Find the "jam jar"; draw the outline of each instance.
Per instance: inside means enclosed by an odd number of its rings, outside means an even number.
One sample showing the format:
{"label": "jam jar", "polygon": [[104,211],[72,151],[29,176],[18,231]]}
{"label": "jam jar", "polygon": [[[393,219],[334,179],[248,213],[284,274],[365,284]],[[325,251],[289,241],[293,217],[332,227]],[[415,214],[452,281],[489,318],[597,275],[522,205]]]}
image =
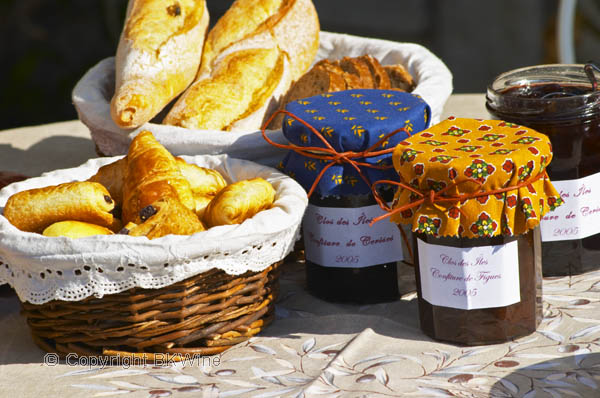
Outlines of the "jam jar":
{"label": "jam jar", "polygon": [[[399,295],[398,284],[397,261],[402,259],[401,237],[398,231],[391,225],[380,224],[373,228],[369,226],[374,217],[381,215],[381,211],[372,194],[368,193],[361,195],[349,195],[341,197],[324,197],[313,194],[309,200],[309,206],[303,224],[303,233],[306,261],[306,283],[308,291],[324,300],[336,302],[350,302],[363,304],[390,301],[397,299]],[[327,234],[319,231],[328,229],[327,218],[334,223],[348,221],[348,227],[344,234]],[[330,236],[331,242],[321,242],[325,244],[335,242],[340,244],[341,249],[333,248],[333,252],[317,241],[316,236]],[[392,194],[390,190],[384,197],[391,200]],[[374,254],[370,247],[376,248],[378,253]],[[370,250],[357,250],[357,246]],[[337,216],[327,216],[333,213]]]}
{"label": "jam jar", "polygon": [[499,343],[529,334],[535,331],[541,320],[542,291],[540,221],[543,216],[563,203],[544,170],[552,159],[551,147],[547,136],[528,128],[518,128],[504,121],[451,118],[427,129],[397,146],[393,156],[394,166],[402,181],[395,195],[390,217],[393,222],[410,225],[413,233],[413,244],[420,323],[423,332],[434,339],[468,345]]}
{"label": "jam jar", "polygon": [[561,65],[532,66],[514,70],[499,75],[487,89],[486,104],[488,110],[493,116],[508,122],[533,128],[549,137],[553,147],[554,159],[547,169],[550,177],[565,202],[563,206],[548,215],[541,221],[543,276],[557,276],[577,274],[600,268],[600,91],[597,86],[600,75],[599,69],[592,64],[580,65]]}
{"label": "jam jar", "polygon": [[[397,262],[404,259],[401,233],[395,224],[387,222],[371,226],[372,220],[384,214],[373,196],[371,182],[382,180],[397,180],[398,176],[392,166],[392,153],[395,146],[410,135],[415,135],[429,126],[430,108],[419,96],[392,90],[348,90],[309,97],[288,103],[283,124],[283,133],[290,143],[290,150],[280,165],[281,169],[301,184],[309,194],[309,204],[303,218],[302,231],[306,264],[306,277],[307,291],[324,300],[339,302],[372,303],[398,299]],[[382,186],[381,197],[389,202],[393,197],[393,190]]]}
{"label": "jam jar", "polygon": [[[420,326],[424,333],[435,339],[468,345],[475,345],[499,343],[529,334],[536,330],[542,320],[542,295],[541,244],[539,228],[535,228],[517,236],[500,236],[478,238],[436,237],[425,234],[413,234],[416,261],[415,274],[417,286]],[[515,283],[506,287],[502,294],[512,293],[518,300],[511,304],[507,301],[500,305],[466,310],[462,308],[453,308],[444,303],[431,304],[432,298],[424,298],[422,279],[421,275],[429,270],[426,263],[430,264],[423,253],[423,248],[442,253],[446,250],[455,252],[479,250],[497,253],[511,251],[500,265],[507,267],[500,271],[503,276],[512,271]],[[479,289],[488,287],[488,283],[483,283],[478,287],[456,287],[452,289],[452,295],[465,295],[477,296]],[[495,274],[487,272],[483,274],[472,274],[474,279],[494,278]],[[443,276],[450,278],[448,273]],[[422,257],[424,264],[419,261]]]}

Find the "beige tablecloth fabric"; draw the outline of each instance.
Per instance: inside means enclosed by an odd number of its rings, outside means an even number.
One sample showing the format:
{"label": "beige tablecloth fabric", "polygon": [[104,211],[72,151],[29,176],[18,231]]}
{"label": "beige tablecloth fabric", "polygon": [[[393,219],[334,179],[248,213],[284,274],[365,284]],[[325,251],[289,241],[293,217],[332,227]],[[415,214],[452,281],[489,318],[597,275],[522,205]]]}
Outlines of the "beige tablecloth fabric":
{"label": "beige tablecloth fabric", "polygon": [[[600,271],[572,277],[544,279],[544,319],[538,331],[529,336],[503,344],[474,347],[463,347],[435,342],[426,337],[419,329],[412,268],[401,267],[400,284],[404,297],[396,302],[364,306],[332,304],[314,298],[304,290],[304,271],[302,263],[290,262],[285,265],[281,278],[281,295],[276,308],[276,321],[260,335],[227,351],[218,357],[194,359],[178,364],[165,362],[162,366],[137,364],[110,366],[75,356],[58,364],[32,343],[25,320],[19,313],[17,297],[0,298],[0,397],[97,397],[112,396],[135,397],[336,397],[525,397],[600,397]],[[52,165],[71,167],[83,162],[80,157],[94,156],[93,143],[85,141],[85,133],[77,121],[53,125],[0,132],[0,168],[36,176]],[[454,95],[448,103],[446,114],[470,117],[486,117],[482,95]],[[78,144],[75,160],[59,157],[47,163],[29,158],[48,151],[45,144],[60,145]]]}

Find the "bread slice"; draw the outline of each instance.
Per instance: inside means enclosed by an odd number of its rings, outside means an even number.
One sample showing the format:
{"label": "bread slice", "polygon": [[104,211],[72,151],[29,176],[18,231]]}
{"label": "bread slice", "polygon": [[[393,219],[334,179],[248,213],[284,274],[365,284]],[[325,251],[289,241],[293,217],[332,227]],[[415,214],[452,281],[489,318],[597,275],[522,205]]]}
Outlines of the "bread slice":
{"label": "bread slice", "polygon": [[[318,62],[305,74],[292,85],[281,102],[280,109],[284,109],[287,103],[300,99],[324,93],[340,91],[348,89],[392,89],[411,92],[415,86],[414,81],[406,69],[401,65],[382,66],[376,58],[368,54],[357,57],[346,57],[340,60],[331,61],[326,59]],[[284,118],[282,114],[277,114],[268,125],[269,129],[280,129]]]}
{"label": "bread slice", "polygon": [[[339,66],[327,60],[321,60],[312,67],[310,72],[305,74],[295,83],[291,87],[286,94],[281,103],[284,104],[303,98],[309,97],[323,93],[340,91],[348,89],[348,82],[346,78],[349,74],[344,72]],[[283,114],[277,114],[269,124],[268,128],[274,128],[274,126],[281,126],[284,116]]]}
{"label": "bread slice", "polygon": [[290,89],[286,95],[285,100],[286,103],[302,98],[304,98],[326,92],[331,92],[344,90],[348,87],[347,82],[343,75],[343,69],[327,60],[322,60],[313,67],[310,72],[303,75]]}
{"label": "bread slice", "polygon": [[416,86],[416,84],[411,74],[403,66],[398,64],[399,65],[391,65],[383,67],[389,78],[391,84],[391,88],[396,89],[407,92],[413,91]]}
{"label": "bread slice", "polygon": [[360,57],[359,56],[359,60],[367,65],[373,77],[374,83],[374,87],[378,89],[390,89],[392,88],[390,80],[385,70],[382,66],[377,59],[368,54]]}
{"label": "bread slice", "polygon": [[375,75],[367,63],[360,57],[356,58],[344,57],[337,63],[341,68],[346,73],[356,77],[355,83],[349,84],[350,89],[369,87],[377,87],[375,81]]}
{"label": "bread slice", "polygon": [[116,70],[115,93],[111,101],[111,115],[115,123],[122,128],[135,128],[150,120],[162,110],[169,102],[186,89],[196,76],[200,63],[203,45],[209,18],[205,0],[179,0],[166,2],[162,0],[130,0],[127,11],[125,25],[121,35],[116,54]]}

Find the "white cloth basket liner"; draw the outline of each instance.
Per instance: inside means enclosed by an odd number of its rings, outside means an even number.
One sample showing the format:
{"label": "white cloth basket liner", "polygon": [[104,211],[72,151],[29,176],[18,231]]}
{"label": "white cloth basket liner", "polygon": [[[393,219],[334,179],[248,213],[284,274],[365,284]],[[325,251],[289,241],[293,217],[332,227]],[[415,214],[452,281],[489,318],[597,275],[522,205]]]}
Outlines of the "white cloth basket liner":
{"label": "white cloth basket liner", "polygon": [[[226,153],[235,158],[246,159],[268,165],[276,165],[284,156],[286,152],[273,147],[265,141],[259,131],[245,131],[229,132],[201,130],[193,130],[149,122],[134,130],[122,130],[112,120],[110,114],[110,100],[114,92],[114,56],[103,60],[87,72],[73,89],[72,98],[80,119],[90,130],[92,138],[103,155],[113,156],[125,154],[133,137],[142,129],[151,131],[160,142],[172,153],[176,155],[185,154],[189,155]],[[413,93],[421,96],[429,105],[432,111],[432,125],[439,122],[445,104],[452,92],[452,74],[443,62],[426,48],[415,43],[404,43],[325,32],[320,32],[320,48],[315,61],[323,59],[338,59],[348,56],[352,57],[369,54],[378,59],[383,65],[396,64],[403,64],[415,79],[417,85]],[[280,130],[269,132],[269,137],[277,143],[288,143]],[[154,119],[162,120],[164,113]]]}
{"label": "white cloth basket liner", "polygon": [[[216,267],[234,276],[250,271],[258,272],[285,258],[293,249],[307,202],[306,194],[302,187],[292,179],[272,168],[245,160],[236,159],[223,155],[182,156],[188,162],[218,170],[230,182],[257,177],[266,178],[276,189],[276,199],[272,208],[263,211],[239,225],[220,226],[188,236],[171,235],[151,240],[146,238],[123,235],[106,235],[75,239],[60,237],[49,238],[39,234],[20,231],[0,214],[0,284],[9,283],[16,291],[21,301],[39,304],[54,300],[78,301],[93,295],[97,297],[120,292],[133,287],[161,288]],[[101,166],[116,160],[120,157],[91,159],[79,167],[46,173],[39,177],[8,185],[0,191],[0,212],[3,212],[6,202],[11,195],[22,190],[59,184],[63,182],[88,179]]]}

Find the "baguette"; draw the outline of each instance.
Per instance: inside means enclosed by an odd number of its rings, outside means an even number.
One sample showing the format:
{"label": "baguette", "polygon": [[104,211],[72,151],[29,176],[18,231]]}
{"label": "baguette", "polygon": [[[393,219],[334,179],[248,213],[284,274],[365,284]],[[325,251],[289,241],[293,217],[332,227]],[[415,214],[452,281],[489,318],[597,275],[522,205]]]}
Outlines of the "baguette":
{"label": "baguette", "polygon": [[280,100],[293,82],[307,70],[315,57],[318,45],[319,22],[312,0],[237,0],[209,32],[203,54],[201,67],[196,80],[177,101],[162,123],[193,129],[232,130],[258,130],[264,121],[278,106]]}
{"label": "baguette", "polygon": [[[282,0],[265,0],[259,1],[254,0],[250,1],[236,1],[231,6],[210,31],[207,36],[204,46],[199,74],[201,76],[207,76],[214,67],[213,63],[215,59],[221,52],[232,44],[239,41],[255,32],[268,18],[276,13],[281,6]],[[259,2],[261,6],[252,6]]]}
{"label": "baguette", "polygon": [[152,119],[172,100],[189,86],[196,76],[201,60],[203,46],[209,18],[205,0],[175,0],[166,2],[162,0],[129,0],[125,23],[117,48],[115,93],[111,101],[111,115],[115,123],[121,128],[136,128]]}

